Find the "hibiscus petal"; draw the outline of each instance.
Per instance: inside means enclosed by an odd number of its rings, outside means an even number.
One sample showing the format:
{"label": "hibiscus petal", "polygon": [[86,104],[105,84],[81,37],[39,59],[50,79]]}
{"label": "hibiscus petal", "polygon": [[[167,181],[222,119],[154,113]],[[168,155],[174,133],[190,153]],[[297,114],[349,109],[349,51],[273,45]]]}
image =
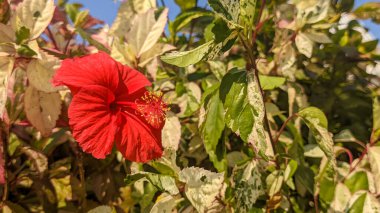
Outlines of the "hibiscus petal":
{"label": "hibiscus petal", "polygon": [[132,94],[148,86],[151,86],[151,82],[141,73],[138,71],[126,66],[120,64],[119,67],[120,76],[121,80],[120,80],[118,89],[116,91],[116,96],[118,100],[133,100],[129,98]]}
{"label": "hibiscus petal", "polygon": [[114,60],[107,54],[103,52],[97,53],[85,56],[68,59],[63,60],[61,67],[57,71],[53,78],[53,83],[55,86],[64,85],[69,87],[73,94],[76,94],[82,87],[90,85],[100,85],[109,89],[114,92],[118,86],[119,80],[118,63]]}
{"label": "hibiscus petal", "polygon": [[105,156],[111,152],[117,129],[117,112],[111,111],[110,104],[114,101],[115,97],[111,91],[103,86],[92,85],[81,88],[73,98],[68,111],[69,119],[69,123],[72,129],[73,135],[84,152],[91,153],[96,158],[105,158]]}
{"label": "hibiscus petal", "polygon": [[122,125],[120,130],[116,136],[116,144],[118,149],[123,155],[127,159],[131,161],[138,162],[146,162],[150,160],[158,158],[162,156],[161,129],[155,129],[149,126],[146,122],[142,120],[143,118],[136,115],[130,111],[126,111],[121,113],[121,121]]}

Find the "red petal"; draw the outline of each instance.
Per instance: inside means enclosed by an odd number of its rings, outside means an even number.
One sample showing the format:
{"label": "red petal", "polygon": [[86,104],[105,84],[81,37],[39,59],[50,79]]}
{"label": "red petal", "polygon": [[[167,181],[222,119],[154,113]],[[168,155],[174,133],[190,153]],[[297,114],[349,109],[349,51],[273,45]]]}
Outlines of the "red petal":
{"label": "red petal", "polygon": [[74,137],[78,142],[84,152],[91,153],[96,158],[105,158],[105,156],[111,152],[117,129],[117,113],[111,111],[110,104],[115,100],[113,93],[108,89],[101,86],[93,85],[91,86],[83,87],[73,98],[68,111],[69,117],[69,121]]}
{"label": "red petal", "polygon": [[122,101],[128,100],[135,101],[130,98],[130,95],[141,89],[151,85],[151,83],[143,74],[138,71],[131,68],[130,67],[119,64],[119,69],[121,80],[119,83],[119,86],[116,92],[116,96],[118,100],[124,100]]}
{"label": "red petal", "polygon": [[89,55],[70,59],[65,59],[53,78],[53,84],[56,86],[61,85],[65,85],[69,87],[73,94],[77,93],[81,87],[92,85],[99,85],[105,87],[114,92],[118,86],[119,80],[118,63],[114,60],[107,54],[103,52],[98,53]]}
{"label": "red petal", "polygon": [[161,131],[161,129],[155,129],[145,122],[142,117],[139,117],[132,112],[126,111],[121,113],[121,120],[122,126],[119,132],[116,137],[116,144],[119,150],[123,155],[127,159],[131,161],[140,162],[146,162],[150,160],[158,158],[162,156]]}

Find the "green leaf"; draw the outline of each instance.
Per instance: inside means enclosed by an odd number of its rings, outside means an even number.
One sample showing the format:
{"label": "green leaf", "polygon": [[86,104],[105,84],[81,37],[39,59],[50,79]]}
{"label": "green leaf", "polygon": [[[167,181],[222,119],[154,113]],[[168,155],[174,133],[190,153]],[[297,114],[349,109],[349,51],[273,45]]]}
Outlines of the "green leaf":
{"label": "green leaf", "polygon": [[268,175],[266,179],[266,183],[268,187],[268,194],[271,198],[272,197],[278,193],[279,193],[281,189],[284,182],[284,177],[281,171],[276,170],[269,175]]}
{"label": "green leaf", "polygon": [[208,11],[185,11],[175,18],[173,22],[170,23],[169,28],[172,37],[176,35],[175,34],[188,25],[193,20],[202,17],[209,16],[210,18],[214,14]]}
{"label": "green leaf", "polygon": [[23,26],[21,28],[16,31],[16,44],[20,44],[24,43],[29,39],[30,35],[30,30],[27,28]]}
{"label": "green leaf", "polygon": [[88,18],[89,12],[88,10],[85,10],[78,12],[75,17],[74,24],[75,27],[82,27],[84,25]]}
{"label": "green leaf", "polygon": [[17,53],[22,56],[28,57],[32,57],[38,54],[30,47],[27,45],[24,44],[20,45],[17,49]]}
{"label": "green leaf", "polygon": [[373,131],[374,131],[376,135],[380,135],[380,96],[375,96],[373,99]]}
{"label": "green leaf", "polygon": [[290,160],[284,172],[284,180],[285,182],[289,180],[293,176],[297,169],[298,165],[296,161],[294,160]]}
{"label": "green leaf", "polygon": [[170,64],[180,67],[186,67],[188,66],[196,63],[203,59],[208,53],[212,46],[214,41],[213,40],[201,45],[196,48],[189,51],[179,52],[174,52],[168,53],[160,57],[162,58],[160,59],[167,63]]}
{"label": "green leaf", "polygon": [[252,33],[251,33],[253,29],[254,25],[255,12],[257,0],[240,0],[240,23],[239,23],[242,27],[243,25],[244,35],[248,38],[250,38]]}
{"label": "green leaf", "polygon": [[239,0],[208,0],[209,4],[217,14],[218,14],[224,19],[228,21],[232,21],[232,22],[237,24],[238,22],[240,11],[240,7]]}
{"label": "green leaf", "polygon": [[307,57],[309,58],[312,56],[313,46],[313,41],[305,34],[301,32],[299,32],[296,37],[295,40],[296,45],[299,52],[303,54]]}
{"label": "green leaf", "polygon": [[344,183],[347,186],[351,193],[354,193],[360,190],[367,190],[369,189],[369,185],[367,173],[364,171],[360,171],[353,173],[348,177],[347,178]]}
{"label": "green leaf", "polygon": [[199,212],[206,212],[210,209],[215,208],[215,205],[218,205],[218,203],[214,202],[216,198],[219,194],[222,188],[224,180],[224,173],[217,173],[211,172],[202,168],[192,167],[184,168],[179,174],[179,180],[185,184],[185,192],[186,196],[194,207]]}
{"label": "green leaf", "polygon": [[362,5],[355,10],[354,13],[358,18],[363,19],[373,19],[371,20],[377,23],[380,23],[380,3],[378,2],[369,2]]}
{"label": "green leaf", "polygon": [[227,166],[227,162],[225,158],[225,152],[223,148],[220,151],[220,146],[224,147],[224,143],[222,135],[225,125],[223,104],[219,97],[219,90],[215,90],[211,95],[209,99],[205,104],[205,110],[204,119],[200,126],[200,131],[202,139],[203,139],[205,148],[210,157],[210,159],[214,164],[218,171],[224,171]]}
{"label": "green leaf", "polygon": [[[304,121],[311,131],[316,140],[317,143],[329,160],[329,166],[330,164],[335,171],[336,168],[336,161],[333,148],[334,144],[331,136],[327,129],[328,124],[327,123],[327,119],[323,112],[319,109],[315,107],[307,107],[298,112],[298,116],[300,116]],[[333,175],[335,174],[330,174]]]}
{"label": "green leaf", "polygon": [[375,196],[368,192],[359,192],[355,194],[354,194],[350,202],[351,205],[349,206],[348,211],[350,213],[355,213],[370,212],[372,213],[379,212],[380,208],[380,203],[378,199]]}
{"label": "green leaf", "polygon": [[239,134],[243,141],[250,143],[255,147],[257,152],[266,153],[266,138],[263,125],[263,111],[264,104],[261,98],[261,92],[258,88],[258,85],[252,79],[247,81],[247,75],[246,71],[235,68],[231,70],[223,77],[220,88],[220,97],[224,104],[224,107],[226,111],[225,116],[227,126],[236,133]]}
{"label": "green leaf", "polygon": [[182,11],[193,8],[196,6],[197,1],[195,0],[175,0],[175,3],[180,7]]}
{"label": "green leaf", "polygon": [[278,77],[262,75],[259,75],[259,78],[261,86],[263,90],[271,90],[281,86],[285,83],[286,79],[283,77]]}

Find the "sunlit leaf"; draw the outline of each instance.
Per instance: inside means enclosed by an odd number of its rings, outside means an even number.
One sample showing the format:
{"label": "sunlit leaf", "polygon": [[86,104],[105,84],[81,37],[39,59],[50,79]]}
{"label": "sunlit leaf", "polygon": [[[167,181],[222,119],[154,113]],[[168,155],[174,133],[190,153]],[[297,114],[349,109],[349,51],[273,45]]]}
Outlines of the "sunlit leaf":
{"label": "sunlit leaf", "polygon": [[164,9],[161,13],[157,20],[155,20],[155,13],[154,9],[149,9],[146,13],[138,15],[135,20],[130,30],[127,35],[128,43],[134,51],[137,57],[140,57],[143,53],[147,51],[154,46],[161,35],[163,31],[167,21],[168,9]]}
{"label": "sunlit leaf", "polygon": [[225,125],[224,114],[223,102],[219,98],[219,90],[215,90],[211,95],[208,102],[205,106],[205,114],[204,120],[200,125],[200,130],[206,151],[209,155],[211,160],[214,164],[218,171],[225,171],[227,164],[225,157],[225,152],[222,147],[218,149],[218,146],[224,146],[224,142],[220,142]]}
{"label": "sunlit leaf", "polygon": [[251,209],[252,209],[258,198],[265,193],[264,187],[261,178],[262,176],[258,166],[258,161],[254,160],[249,162],[244,169],[239,169],[234,179],[235,185],[236,207],[237,211],[246,212]]}
{"label": "sunlit leaf", "polygon": [[164,193],[157,198],[156,202],[150,211],[150,213],[171,213],[173,208],[177,205],[176,204],[175,200],[171,195]]}
{"label": "sunlit leaf", "polygon": [[186,67],[188,66],[196,63],[203,59],[208,53],[208,52],[213,45],[213,41],[208,42],[201,45],[196,48],[189,51],[179,52],[174,52],[168,53],[162,56],[161,55],[161,60],[169,64],[175,65],[181,67]]}
{"label": "sunlit leaf", "polygon": [[55,8],[53,0],[24,0],[18,7],[16,11],[16,15],[13,22],[14,29],[19,29],[23,26],[30,30],[30,39],[34,39],[38,37],[46,28],[49,24],[53,16]]}
{"label": "sunlit leaf", "polygon": [[32,86],[29,86],[25,92],[24,105],[24,109],[27,117],[31,124],[45,136],[49,135],[54,127],[61,111],[61,97],[58,92],[50,93],[46,93],[38,90]]}
{"label": "sunlit leaf", "polygon": [[239,15],[240,11],[240,7],[239,0],[209,0],[209,3],[211,7],[212,7],[214,11],[226,20],[231,21],[235,22],[233,23],[238,23]]}
{"label": "sunlit leaf", "polygon": [[168,113],[167,116],[162,132],[162,144],[165,149],[170,149],[177,150],[178,148],[181,136],[181,124],[178,118],[172,113]]}
{"label": "sunlit leaf", "polygon": [[271,90],[281,86],[285,83],[286,79],[282,77],[269,76],[263,75],[259,75],[259,79],[261,86],[262,89],[265,90]]}
{"label": "sunlit leaf", "polygon": [[305,34],[300,32],[300,33],[297,34],[295,41],[297,48],[298,49],[300,53],[304,54],[305,56],[309,58],[312,56],[313,46],[313,41]]}
{"label": "sunlit leaf", "polygon": [[323,112],[319,109],[315,107],[307,107],[309,108],[305,108],[298,112],[298,114],[305,122],[311,131],[315,138],[319,146],[325,154],[329,160],[329,164],[334,168],[336,168],[336,162],[333,147],[334,144],[331,136],[327,129],[327,119]]}
{"label": "sunlit leaf", "polygon": [[373,146],[368,148],[368,153],[369,161],[372,173],[374,177],[374,180],[376,188],[376,192],[379,193],[380,191],[380,147],[378,146]]}
{"label": "sunlit leaf", "polygon": [[95,208],[90,210],[90,211],[87,212],[89,213],[116,213],[116,211],[113,207],[107,206],[99,206]]}
{"label": "sunlit leaf", "polygon": [[54,87],[51,82],[52,82],[52,78],[55,73],[55,70],[59,68],[61,64],[60,60],[56,58],[45,53],[41,52],[41,58],[32,60],[28,65],[27,69],[27,73],[28,79],[33,86],[37,89],[41,91],[49,93],[50,92],[54,92],[61,88],[58,87]]}
{"label": "sunlit leaf", "polygon": [[344,212],[346,209],[348,205],[349,201],[351,197],[351,193],[347,187],[347,186],[342,183],[338,183],[336,186],[335,190],[334,197],[333,201],[331,203],[330,210],[333,212]]}
{"label": "sunlit leaf", "polygon": [[186,196],[190,201],[193,206],[200,212],[204,212],[211,208],[216,202],[216,198],[220,193],[223,187],[224,175],[223,173],[216,173],[200,168],[193,167],[189,167],[182,170],[179,174],[179,180],[185,183],[185,192]]}
{"label": "sunlit leaf", "polygon": [[363,4],[354,11],[354,13],[358,18],[363,19],[372,19],[374,22],[379,23],[380,23],[380,3],[378,2],[372,1],[374,2],[368,2]]}
{"label": "sunlit leaf", "polygon": [[14,63],[14,59],[10,57],[1,57],[0,55],[0,115],[1,119],[3,117],[4,109],[7,99],[8,79],[13,69]]}

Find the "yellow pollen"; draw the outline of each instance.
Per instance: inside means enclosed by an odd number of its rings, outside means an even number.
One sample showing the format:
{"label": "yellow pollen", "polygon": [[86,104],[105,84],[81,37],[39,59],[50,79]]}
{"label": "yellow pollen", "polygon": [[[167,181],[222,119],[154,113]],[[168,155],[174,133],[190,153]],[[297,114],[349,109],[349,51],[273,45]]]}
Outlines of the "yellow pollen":
{"label": "yellow pollen", "polygon": [[137,107],[136,112],[142,116],[152,127],[157,128],[157,129],[162,127],[164,122],[166,118],[166,112],[170,110],[170,109],[164,101],[162,101],[162,95],[164,95],[160,92],[154,92],[146,91],[143,96],[135,101]]}

